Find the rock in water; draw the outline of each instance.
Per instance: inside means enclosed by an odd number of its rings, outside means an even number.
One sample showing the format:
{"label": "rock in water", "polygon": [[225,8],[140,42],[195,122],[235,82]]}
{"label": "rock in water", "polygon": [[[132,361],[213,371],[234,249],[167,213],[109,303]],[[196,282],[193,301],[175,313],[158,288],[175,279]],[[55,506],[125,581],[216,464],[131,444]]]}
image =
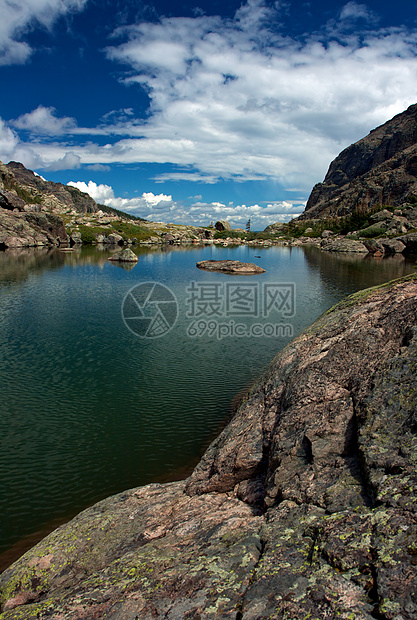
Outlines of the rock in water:
{"label": "rock in water", "polygon": [[259,273],[264,273],[266,270],[252,263],[247,263],[231,260],[208,260],[206,261],[199,261],[196,265],[199,269],[203,269],[211,271],[216,271],[238,275],[247,275]]}
{"label": "rock in water", "polygon": [[417,616],[417,328],[417,274],[379,287],[355,294],[328,311],[280,353],[220,436],[213,442],[188,480],[166,484],[153,484],[114,496],[88,509],[50,535],[0,575],[0,620],[74,620],[195,619],[288,620],[303,619],[414,620]]}
{"label": "rock in water", "polygon": [[129,248],[127,248],[122,251],[114,254],[107,260],[113,261],[126,262],[135,262],[139,261],[137,255]]}

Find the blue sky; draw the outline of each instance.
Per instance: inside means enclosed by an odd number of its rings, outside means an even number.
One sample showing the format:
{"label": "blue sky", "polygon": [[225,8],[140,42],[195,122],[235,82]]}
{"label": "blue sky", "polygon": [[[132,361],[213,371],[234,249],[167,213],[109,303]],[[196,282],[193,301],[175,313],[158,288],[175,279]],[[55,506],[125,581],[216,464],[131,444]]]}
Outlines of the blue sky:
{"label": "blue sky", "polygon": [[234,227],[243,227],[249,218],[257,230],[275,221],[286,221],[301,212],[314,184],[322,180],[331,161],[342,149],[417,101],[417,44],[416,3],[405,0],[394,2],[282,1],[184,0],[180,2],[123,0],[0,0],[0,71],[3,94],[0,103],[0,160],[19,160],[48,180],[75,184],[101,202],[156,221],[207,224],[218,219],[228,219]]}

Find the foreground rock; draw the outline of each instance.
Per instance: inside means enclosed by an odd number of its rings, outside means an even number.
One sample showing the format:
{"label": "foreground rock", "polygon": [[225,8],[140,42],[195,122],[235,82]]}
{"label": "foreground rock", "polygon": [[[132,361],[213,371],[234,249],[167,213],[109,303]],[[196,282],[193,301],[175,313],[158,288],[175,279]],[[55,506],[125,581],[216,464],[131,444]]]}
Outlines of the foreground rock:
{"label": "foreground rock", "polygon": [[195,265],[200,269],[223,272],[225,273],[247,275],[261,273],[265,273],[264,269],[252,263],[247,263],[231,260],[209,260],[205,261],[200,261]]}
{"label": "foreground rock", "polygon": [[139,260],[137,256],[130,248],[126,248],[125,250],[116,253],[111,256],[110,256],[108,260],[118,262],[126,262],[135,263]]}
{"label": "foreground rock", "polygon": [[182,620],[210,619],[271,620],[329,619],[356,620],[413,620],[417,614],[417,471],[417,276],[410,276],[399,281],[356,294],[326,313],[276,357],[263,379],[257,384],[223,433],[214,441],[188,480],[164,485],[151,485],[114,496],[89,509],[58,529],[1,575],[1,620],[33,619]]}

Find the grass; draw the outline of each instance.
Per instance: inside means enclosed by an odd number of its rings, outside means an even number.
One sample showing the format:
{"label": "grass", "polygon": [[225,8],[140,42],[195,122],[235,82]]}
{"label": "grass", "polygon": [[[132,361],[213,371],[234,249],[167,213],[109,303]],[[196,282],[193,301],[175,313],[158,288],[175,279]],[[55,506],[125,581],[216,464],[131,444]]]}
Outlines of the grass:
{"label": "grass", "polygon": [[126,213],[115,208],[110,207],[102,204],[97,203],[98,208],[104,212],[108,213],[109,214],[116,215],[121,218],[129,220],[146,221],[146,219]]}
{"label": "grass", "polygon": [[21,187],[21,186],[11,179],[4,178],[3,181],[5,190],[14,190],[19,197],[24,200],[26,204],[41,204],[42,200],[41,196],[37,194],[33,194]]}
{"label": "grass", "polygon": [[95,226],[87,226],[83,224],[78,225],[78,229],[81,233],[81,239],[84,244],[92,244],[97,242],[96,236],[100,234],[101,235],[107,236],[112,233],[116,233],[122,236],[124,240],[132,239],[136,238],[139,241],[145,240],[154,234],[153,231],[143,228],[135,224],[132,224],[128,222],[114,222],[111,229],[107,227]]}
{"label": "grass", "polygon": [[[302,236],[313,237],[320,237],[324,230],[329,230],[337,234],[345,234],[356,231],[360,232],[361,229],[366,228],[371,225],[370,218],[373,214],[385,209],[393,212],[395,207],[388,205],[382,205],[366,211],[358,208],[353,211],[350,215],[343,217],[324,218],[320,220],[305,220],[301,221],[295,220],[290,221],[283,229],[285,236],[298,238]],[[373,232],[363,234],[366,237],[375,237],[385,234],[385,230],[381,228],[375,228]],[[310,227],[312,231],[305,233]]]}

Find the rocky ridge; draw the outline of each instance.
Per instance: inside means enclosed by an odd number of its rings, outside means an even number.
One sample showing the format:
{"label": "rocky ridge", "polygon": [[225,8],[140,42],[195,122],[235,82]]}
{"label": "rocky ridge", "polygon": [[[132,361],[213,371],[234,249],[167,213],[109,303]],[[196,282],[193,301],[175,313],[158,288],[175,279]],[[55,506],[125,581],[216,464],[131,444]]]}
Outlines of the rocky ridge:
{"label": "rocky ridge", "polygon": [[417,616],[417,491],[417,275],[355,294],[328,311],[277,356],[220,436],[213,442],[190,477],[183,481],[134,489],[100,502],[48,536],[0,576],[1,620],[63,619],[149,620],[157,618],[172,620],[203,619],[267,620],[333,619],[352,620],[411,620]]}
{"label": "rocky ridge", "polygon": [[342,151],[330,166],[323,183],[317,184],[312,191],[301,219],[310,219],[335,216],[340,217],[346,216],[355,210],[366,211],[376,206],[391,205],[398,206],[417,196],[417,103],[389,121],[372,131],[365,137]]}
{"label": "rocky ridge", "polygon": [[89,243],[102,243],[112,245],[129,245],[134,243],[178,245],[188,243],[205,243],[212,239],[214,232],[200,227],[155,223],[131,217],[126,214],[96,203],[89,195],[73,187],[47,181],[17,162],[11,162],[5,165],[0,162],[0,249],[49,245],[79,245],[85,241]]}

